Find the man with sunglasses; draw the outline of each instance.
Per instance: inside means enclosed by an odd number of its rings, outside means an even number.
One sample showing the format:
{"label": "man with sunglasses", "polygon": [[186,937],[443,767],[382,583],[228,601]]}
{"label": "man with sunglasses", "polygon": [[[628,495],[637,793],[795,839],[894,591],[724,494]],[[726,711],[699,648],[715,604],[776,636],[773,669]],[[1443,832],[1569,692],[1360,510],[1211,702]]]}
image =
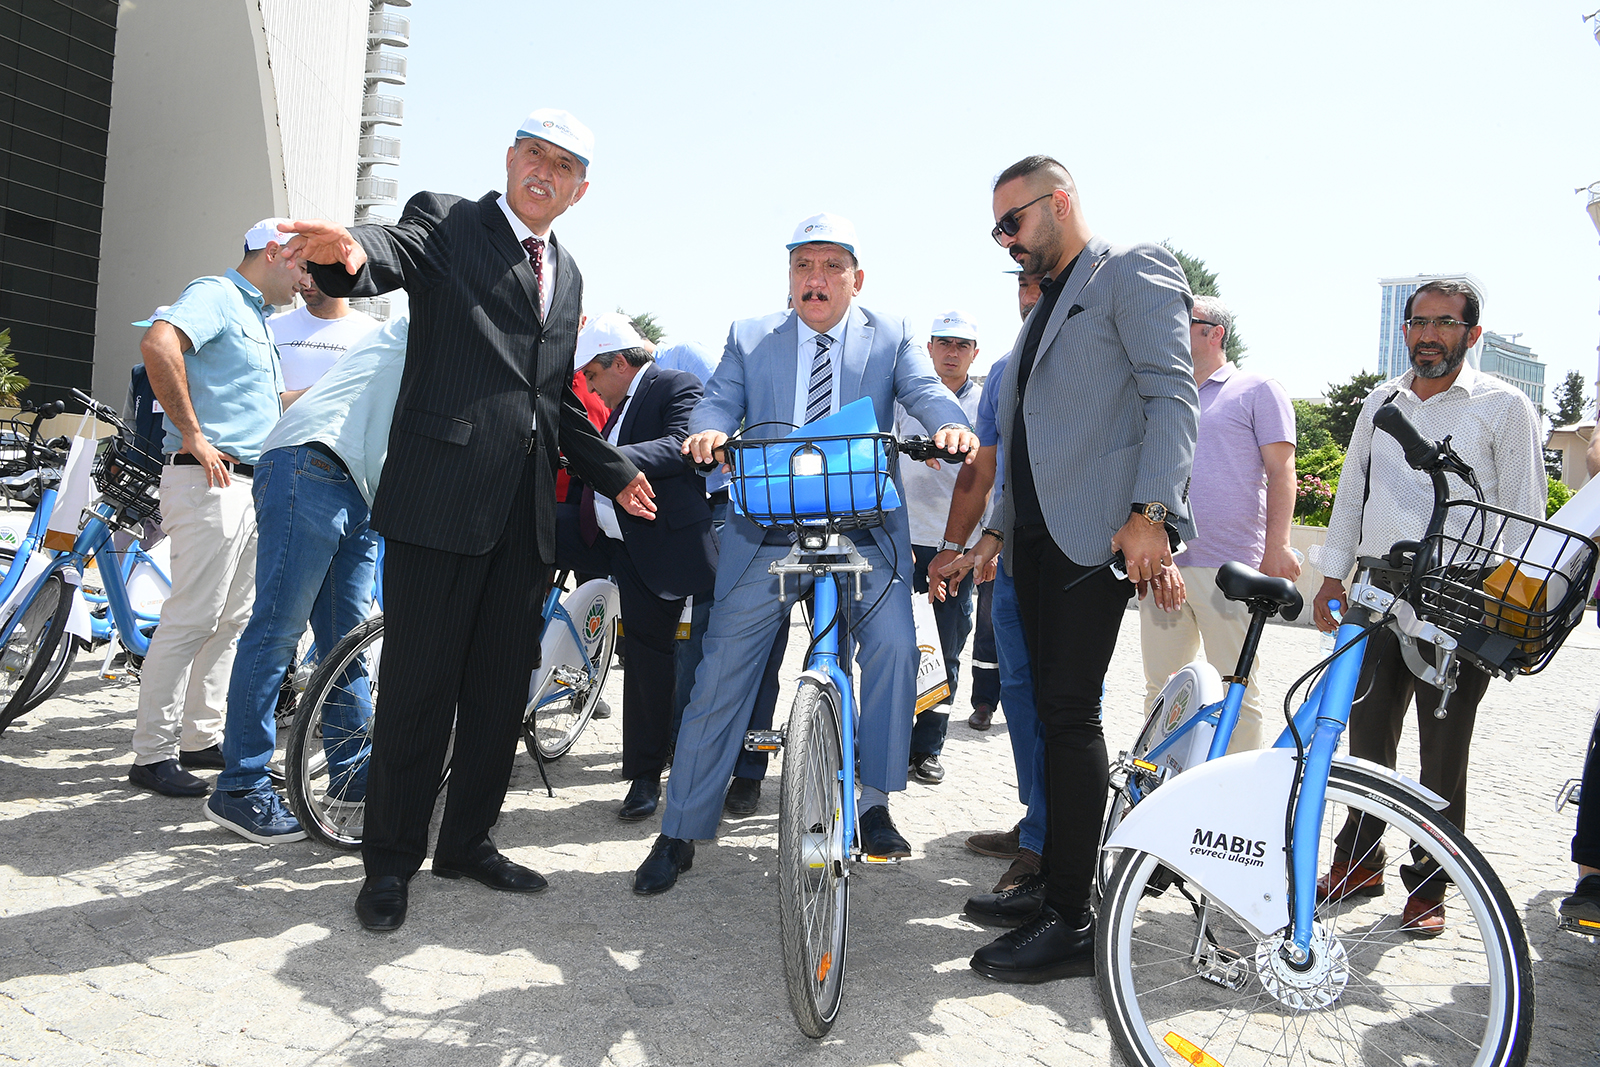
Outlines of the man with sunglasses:
{"label": "man with sunglasses", "polygon": [[[1170,554],[1178,536],[1193,537],[1187,497],[1197,420],[1197,396],[1189,349],[1191,297],[1182,269],[1171,254],[1155,244],[1116,246],[1091,231],[1069,172],[1050,156],[1029,156],[1001,172],[993,189],[994,238],[1025,271],[1045,273],[1040,301],[1030,313],[996,388],[996,415],[1008,471],[994,523],[966,558],[983,567],[1005,546],[1003,564],[1014,580],[1046,751],[1046,831],[1043,860],[1043,904],[1029,921],[975,953],[971,967],[993,980],[1030,983],[1093,973],[1093,923],[1089,900],[1108,783],[1108,762],[1099,714],[1102,688],[1129,597],[1147,586],[1164,608],[1182,603],[1182,586]],[[1107,565],[1117,551],[1125,557],[1127,580],[1119,579]]]}
{"label": "man with sunglasses", "polygon": [[[1314,620],[1323,633],[1336,630],[1329,600],[1345,601],[1344,582],[1359,555],[1385,555],[1395,541],[1422,538],[1433,512],[1433,490],[1428,475],[1411,469],[1395,439],[1374,429],[1373,415],[1386,401],[1395,403],[1428,441],[1450,436],[1453,448],[1475,471],[1488,504],[1543,518],[1547,491],[1537,413],[1523,392],[1468,365],[1465,356],[1481,335],[1479,294],[1465,281],[1439,278],[1421,285],[1406,302],[1404,328],[1412,368],[1375,388],[1363,404],[1346,456],[1319,566],[1327,577],[1314,602]],[[1398,636],[1385,628],[1369,635],[1347,731],[1351,755],[1394,767],[1407,709],[1415,695],[1421,754],[1421,783],[1449,801],[1443,816],[1464,829],[1468,757],[1476,711],[1489,683],[1488,673],[1462,665],[1443,720],[1435,717],[1441,691],[1418,682],[1403,660]],[[1386,862],[1382,822],[1351,817],[1337,835],[1331,869],[1318,883],[1318,899],[1382,895]],[[1415,936],[1431,937],[1443,932],[1445,882],[1438,874],[1401,864],[1399,874],[1409,895],[1402,912],[1402,929]]]}

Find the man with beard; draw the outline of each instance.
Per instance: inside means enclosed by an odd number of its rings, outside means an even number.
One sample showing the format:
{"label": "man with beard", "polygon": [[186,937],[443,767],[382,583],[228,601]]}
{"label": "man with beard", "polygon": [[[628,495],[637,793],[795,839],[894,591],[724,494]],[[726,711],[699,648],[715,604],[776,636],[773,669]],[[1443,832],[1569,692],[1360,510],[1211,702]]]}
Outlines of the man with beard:
{"label": "man with beard", "polygon": [[[1547,495],[1537,417],[1530,400],[1517,389],[1464,363],[1467,352],[1481,335],[1479,295],[1463,280],[1433,280],[1419,287],[1405,307],[1404,331],[1412,369],[1375,389],[1365,401],[1347,453],[1321,559],[1326,578],[1314,602],[1314,621],[1324,633],[1336,629],[1329,600],[1346,600],[1344,581],[1359,555],[1382,555],[1398,540],[1422,538],[1432,513],[1433,493],[1429,476],[1408,467],[1399,444],[1387,434],[1374,432],[1373,415],[1387,401],[1397,405],[1428,441],[1450,436],[1455,450],[1476,472],[1487,503],[1542,518]],[[1476,710],[1490,679],[1484,671],[1463,665],[1443,719],[1434,717],[1441,691],[1418,682],[1403,661],[1397,636],[1387,628],[1369,635],[1348,729],[1350,754],[1394,768],[1405,715],[1414,693],[1418,716],[1422,784],[1448,800],[1444,816],[1464,829],[1468,756]],[[1337,836],[1331,870],[1318,882],[1318,899],[1382,895],[1385,863],[1382,822],[1351,816]],[[1432,937],[1443,931],[1445,879],[1438,873],[1407,865],[1398,869],[1409,895],[1402,914],[1402,928],[1415,936]]]}

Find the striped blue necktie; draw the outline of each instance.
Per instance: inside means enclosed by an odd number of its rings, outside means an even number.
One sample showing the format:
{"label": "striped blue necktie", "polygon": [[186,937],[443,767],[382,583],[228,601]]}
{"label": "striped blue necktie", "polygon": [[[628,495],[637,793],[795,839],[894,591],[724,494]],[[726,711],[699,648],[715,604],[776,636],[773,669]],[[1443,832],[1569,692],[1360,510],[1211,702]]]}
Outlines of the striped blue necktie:
{"label": "striped blue necktie", "polygon": [[832,362],[828,352],[834,340],[828,334],[818,334],[816,338],[816,349],[808,389],[805,422],[809,424],[829,415],[832,404]]}

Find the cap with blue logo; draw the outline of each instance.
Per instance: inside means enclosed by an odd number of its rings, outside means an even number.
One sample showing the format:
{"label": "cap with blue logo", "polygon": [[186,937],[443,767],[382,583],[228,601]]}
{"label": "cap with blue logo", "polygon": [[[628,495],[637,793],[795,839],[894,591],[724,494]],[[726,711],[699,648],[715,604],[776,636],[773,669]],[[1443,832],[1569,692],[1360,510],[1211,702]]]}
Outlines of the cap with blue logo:
{"label": "cap with blue logo", "polygon": [[532,137],[544,140],[571,153],[587,168],[591,162],[594,140],[592,132],[569,112],[564,110],[544,108],[530,113],[516,132],[515,139]]}
{"label": "cap with blue logo", "polygon": [[797,225],[792,240],[785,246],[790,251],[804,244],[813,243],[834,243],[857,255],[855,228],[850,221],[839,216],[824,212],[807,218]]}
{"label": "cap with blue logo", "polygon": [[958,310],[949,310],[941,313],[934,318],[930,336],[935,337],[947,337],[977,341],[978,337],[976,324],[963,312]]}

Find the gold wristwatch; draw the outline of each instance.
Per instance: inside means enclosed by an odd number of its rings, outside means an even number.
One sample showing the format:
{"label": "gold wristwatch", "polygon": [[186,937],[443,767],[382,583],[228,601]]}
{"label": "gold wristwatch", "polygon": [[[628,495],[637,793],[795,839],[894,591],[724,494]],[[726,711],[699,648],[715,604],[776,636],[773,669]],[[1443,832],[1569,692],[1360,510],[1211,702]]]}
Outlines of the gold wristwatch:
{"label": "gold wristwatch", "polygon": [[1169,509],[1163,504],[1159,502],[1153,502],[1146,504],[1132,503],[1133,513],[1141,514],[1152,525],[1161,525],[1165,524],[1169,515]]}

